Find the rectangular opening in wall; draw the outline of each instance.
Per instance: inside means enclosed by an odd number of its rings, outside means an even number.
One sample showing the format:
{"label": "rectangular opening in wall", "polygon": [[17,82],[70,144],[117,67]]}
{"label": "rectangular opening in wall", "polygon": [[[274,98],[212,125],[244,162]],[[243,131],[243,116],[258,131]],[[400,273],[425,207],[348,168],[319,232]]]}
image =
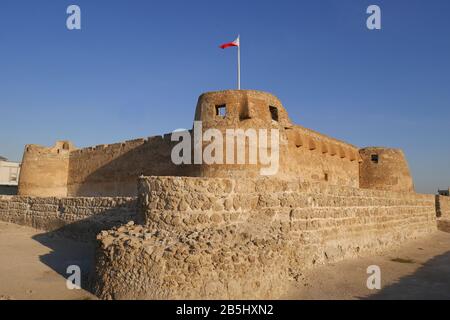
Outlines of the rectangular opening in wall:
{"label": "rectangular opening in wall", "polygon": [[216,116],[223,117],[227,116],[226,115],[226,105],[224,104],[222,105],[216,105]]}
{"label": "rectangular opening in wall", "polygon": [[329,174],[328,173],[324,173],[324,179],[325,181],[329,181]]}
{"label": "rectangular opening in wall", "polygon": [[269,108],[272,120],[279,122],[278,121],[278,109],[276,107],[270,106],[269,107]]}
{"label": "rectangular opening in wall", "polygon": [[378,163],[379,161],[379,159],[378,154],[372,154],[371,157],[371,161],[374,163]]}
{"label": "rectangular opening in wall", "polygon": [[241,121],[245,120],[250,119],[250,109],[248,105],[247,105],[242,108],[241,109],[239,115],[239,120]]}

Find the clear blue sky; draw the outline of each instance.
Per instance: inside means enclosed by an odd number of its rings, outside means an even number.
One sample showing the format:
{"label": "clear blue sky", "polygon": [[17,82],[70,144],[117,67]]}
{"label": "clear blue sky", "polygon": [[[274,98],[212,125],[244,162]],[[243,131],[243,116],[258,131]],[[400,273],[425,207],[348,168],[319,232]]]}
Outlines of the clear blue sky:
{"label": "clear blue sky", "polygon": [[[340,0],[278,1],[250,0],[205,1],[45,0],[36,1],[0,0],[0,154],[14,160],[20,160],[24,145],[28,143],[51,145],[58,139],[69,139],[79,147],[149,136],[191,126],[197,97],[201,92],[235,87],[235,49],[220,50],[217,45],[232,40],[241,33],[242,88],[271,91],[281,99],[294,122],[359,146],[388,146],[402,148],[406,153],[418,191],[434,193],[438,187],[447,187],[450,180],[450,0],[400,0],[390,1]],[[382,9],[382,31],[369,31],[366,27],[366,7],[377,3]],[[71,4],[80,5],[82,12],[82,31],[66,30],[66,7]]]}

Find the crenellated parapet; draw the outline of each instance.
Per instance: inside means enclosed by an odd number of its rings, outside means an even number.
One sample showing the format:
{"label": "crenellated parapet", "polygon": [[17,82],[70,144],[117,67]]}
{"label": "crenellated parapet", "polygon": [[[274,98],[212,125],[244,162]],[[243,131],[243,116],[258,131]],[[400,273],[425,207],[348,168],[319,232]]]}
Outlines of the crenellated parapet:
{"label": "crenellated parapet", "polygon": [[[380,148],[368,148],[359,150],[356,146],[292,123],[286,110],[279,99],[270,93],[253,90],[227,90],[203,93],[197,103],[192,130],[184,131],[189,141],[190,162],[175,163],[172,158],[174,148],[180,141],[167,134],[115,143],[77,149],[68,141],[59,141],[51,148],[34,145],[27,145],[24,153],[19,193],[23,195],[50,196],[134,196],[136,192],[136,180],[138,176],[178,176],[224,178],[255,178],[265,175],[273,178],[298,179],[307,182],[319,182],[342,186],[390,190],[413,191],[412,179],[403,153],[399,150]],[[223,161],[205,161],[204,155],[212,143],[211,132],[221,135],[223,142],[217,149],[223,151]],[[375,152],[381,161],[375,164],[370,158]],[[263,154],[270,158],[270,164],[262,163]],[[200,159],[196,153],[197,144],[200,148]],[[228,157],[229,149],[233,153]],[[272,144],[272,137],[277,144]]]}

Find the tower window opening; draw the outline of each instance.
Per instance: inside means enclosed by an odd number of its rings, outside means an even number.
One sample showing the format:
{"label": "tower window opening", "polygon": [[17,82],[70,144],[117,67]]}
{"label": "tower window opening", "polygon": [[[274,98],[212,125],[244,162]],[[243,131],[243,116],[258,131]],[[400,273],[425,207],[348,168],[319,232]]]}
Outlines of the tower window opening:
{"label": "tower window opening", "polygon": [[278,110],[277,108],[273,106],[269,106],[269,108],[272,120],[279,122],[278,121]]}
{"label": "tower window opening", "polygon": [[372,154],[371,156],[371,160],[372,162],[377,164],[379,162],[379,158],[378,154]]}
{"label": "tower window opening", "polygon": [[324,173],[324,179],[325,181],[329,181],[329,174],[328,173]]}
{"label": "tower window opening", "polygon": [[223,117],[227,116],[226,115],[226,105],[224,104],[222,105],[216,105],[215,109],[216,111],[216,116]]}

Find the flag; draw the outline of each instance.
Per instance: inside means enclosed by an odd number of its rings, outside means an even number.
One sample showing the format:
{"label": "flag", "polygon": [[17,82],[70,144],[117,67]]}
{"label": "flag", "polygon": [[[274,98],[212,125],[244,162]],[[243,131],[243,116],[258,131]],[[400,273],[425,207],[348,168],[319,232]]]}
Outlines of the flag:
{"label": "flag", "polygon": [[222,44],[221,46],[220,44],[220,48],[225,49],[231,47],[237,47],[237,87],[239,91],[241,87],[240,85],[241,81],[240,80],[240,35],[238,35],[236,39],[234,41]]}
{"label": "flag", "polygon": [[224,49],[230,47],[238,47],[240,46],[240,42],[239,35],[234,41],[222,44],[220,47],[220,48]]}

